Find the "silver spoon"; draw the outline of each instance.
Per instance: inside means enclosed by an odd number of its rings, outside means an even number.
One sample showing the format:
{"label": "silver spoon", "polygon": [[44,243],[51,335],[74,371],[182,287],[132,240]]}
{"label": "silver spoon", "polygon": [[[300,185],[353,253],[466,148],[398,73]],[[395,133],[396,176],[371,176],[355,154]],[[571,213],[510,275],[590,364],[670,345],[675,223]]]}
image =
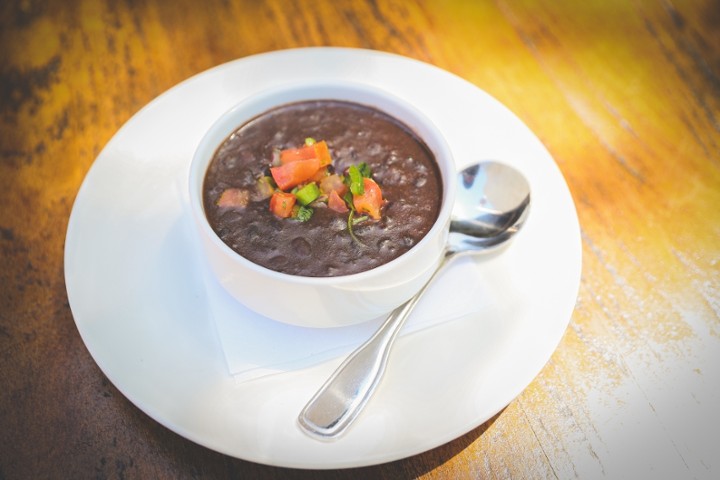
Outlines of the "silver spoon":
{"label": "silver spoon", "polygon": [[448,240],[444,256],[433,275],[417,294],[393,311],[373,336],[351,354],[347,358],[312,398],[300,413],[298,420],[303,431],[316,438],[330,440],[339,436],[350,426],[374,392],[384,372],[392,345],[398,333],[430,283],[450,260],[464,254],[488,252],[506,243],[522,226],[529,210],[530,200],[530,187],[523,175],[515,169],[499,162],[484,162],[464,168],[458,175],[458,192],[453,211]]}

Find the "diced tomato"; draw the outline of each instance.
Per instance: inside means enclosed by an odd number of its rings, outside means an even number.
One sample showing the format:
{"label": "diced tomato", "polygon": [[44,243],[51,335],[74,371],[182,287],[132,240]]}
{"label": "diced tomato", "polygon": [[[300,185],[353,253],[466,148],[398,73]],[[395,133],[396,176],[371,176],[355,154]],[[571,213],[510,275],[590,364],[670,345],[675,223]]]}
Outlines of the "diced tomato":
{"label": "diced tomato", "polygon": [[226,208],[245,208],[249,202],[250,196],[249,191],[236,188],[229,188],[223,191],[216,203],[219,207]]}
{"label": "diced tomato", "polygon": [[291,217],[293,208],[296,202],[296,198],[292,193],[277,192],[272,195],[270,202],[270,209],[277,217],[286,218]]}
{"label": "diced tomato", "polygon": [[380,187],[371,178],[363,178],[364,193],[360,195],[354,195],[353,202],[355,208],[358,213],[366,213],[376,220],[381,218],[380,210],[383,205],[384,201],[382,197],[382,193]]}
{"label": "diced tomato", "polygon": [[285,149],[280,152],[280,163],[283,165],[292,162],[300,160],[305,160],[313,158],[317,158],[317,154],[314,145],[305,145],[305,146],[298,148]]}
{"label": "diced tomato", "polygon": [[344,196],[347,191],[347,186],[344,182],[342,177],[337,174],[334,174],[326,176],[320,180],[319,186],[322,193],[328,195],[335,190],[340,197]]}
{"label": "diced tomato", "polygon": [[332,164],[332,158],[329,151],[326,141],[323,140],[312,145],[314,148],[316,158],[320,161],[320,166],[327,166]]}
{"label": "diced tomato", "polygon": [[335,211],[339,213],[345,213],[349,210],[344,200],[340,196],[337,191],[333,190],[330,193],[328,197],[328,208]]}
{"label": "diced tomato", "polygon": [[277,167],[270,167],[271,174],[277,185],[281,190],[287,190],[304,182],[310,179],[317,174],[320,167],[319,160],[315,158],[293,161]]}
{"label": "diced tomato", "polygon": [[316,174],[312,176],[309,180],[311,182],[315,182],[320,183],[328,174],[327,167],[322,167],[321,165],[321,167],[317,172]]}
{"label": "diced tomato", "polygon": [[310,145],[306,145],[299,148],[293,148],[282,150],[280,153],[280,164],[284,165],[285,164],[300,160],[305,160],[313,158],[317,158],[320,162],[321,167],[327,166],[332,164],[332,159],[326,141],[321,141]]}

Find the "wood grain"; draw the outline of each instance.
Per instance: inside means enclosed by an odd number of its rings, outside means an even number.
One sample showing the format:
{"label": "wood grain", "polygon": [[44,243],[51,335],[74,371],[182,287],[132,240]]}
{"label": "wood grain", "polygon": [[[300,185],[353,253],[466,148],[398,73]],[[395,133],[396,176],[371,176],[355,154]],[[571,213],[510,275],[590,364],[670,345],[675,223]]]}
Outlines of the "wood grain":
{"label": "wood grain", "polygon": [[[9,0],[0,5],[0,441],[0,478],[713,478],[718,477],[720,377],[720,4],[714,0],[464,1],[190,1],[59,1]],[[89,356],[74,325],[62,277],[64,236],[73,200],[94,159],[115,132],[143,106],[175,84],[213,66],[248,55],[286,48],[329,45],[368,48],[393,52],[435,64],[485,89],[515,112],[547,146],[568,182],[579,215],[583,242],[583,275],[577,306],[565,336],[545,369],[515,401],[483,426],[442,447],[408,459],[364,469],[322,472],[293,471],[245,462],[204,449],[168,431],[134,407],[105,378]]]}

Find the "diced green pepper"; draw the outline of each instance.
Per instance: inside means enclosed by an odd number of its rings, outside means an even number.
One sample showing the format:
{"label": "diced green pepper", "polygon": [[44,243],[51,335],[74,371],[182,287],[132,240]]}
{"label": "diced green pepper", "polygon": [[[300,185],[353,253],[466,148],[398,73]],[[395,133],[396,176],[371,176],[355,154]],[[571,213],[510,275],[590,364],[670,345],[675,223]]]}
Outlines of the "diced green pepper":
{"label": "diced green pepper", "polygon": [[320,196],[320,190],[317,184],[313,182],[306,185],[297,191],[295,194],[300,204],[304,205],[308,205]]}

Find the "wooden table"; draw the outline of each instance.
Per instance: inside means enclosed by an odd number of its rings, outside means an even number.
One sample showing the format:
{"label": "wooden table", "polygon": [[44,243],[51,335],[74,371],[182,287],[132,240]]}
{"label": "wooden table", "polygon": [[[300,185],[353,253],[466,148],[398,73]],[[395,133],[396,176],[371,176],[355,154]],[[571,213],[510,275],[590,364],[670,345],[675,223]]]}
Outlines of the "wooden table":
{"label": "wooden table", "polygon": [[[716,478],[720,473],[720,190],[720,4],[714,0],[473,1],[206,1],[144,2],[11,0],[0,5],[0,339],[0,478],[682,478]],[[82,180],[103,146],[141,107],[178,82],[215,65],[252,54],[293,47],[333,45],[383,50],[415,58],[448,70],[482,88],[513,110],[547,146],[566,179],[577,208],[582,233],[583,273],[577,304],[568,329],[548,364],[526,390],[486,424],[445,445],[411,458],[355,470],[308,472],[266,466],[231,458],[197,445],[163,427],[130,403],[105,377],[86,350],[73,321],[63,278],[63,247],[69,214]]]}

